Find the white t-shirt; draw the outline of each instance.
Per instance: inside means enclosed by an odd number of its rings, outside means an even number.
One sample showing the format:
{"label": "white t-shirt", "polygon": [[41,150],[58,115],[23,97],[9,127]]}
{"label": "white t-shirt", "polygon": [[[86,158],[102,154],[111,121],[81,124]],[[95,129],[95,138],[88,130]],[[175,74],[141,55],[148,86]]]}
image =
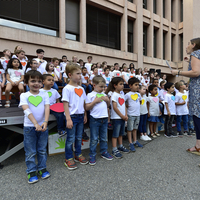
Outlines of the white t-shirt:
{"label": "white t-shirt", "polygon": [[154,97],[150,96],[146,98],[147,102],[149,102],[149,112],[150,116],[160,116],[159,100],[159,98],[158,97]]}
{"label": "white t-shirt", "polygon": [[66,62],[62,62],[60,63],[61,73],[65,72],[65,67],[66,69],[67,62],[65,63]]}
{"label": "white t-shirt", "polygon": [[84,101],[86,100],[86,96],[85,91],[82,86],[75,87],[71,85],[67,84],[63,89],[62,94],[62,101],[67,101],[69,104],[69,111],[70,115],[77,114],[84,114]]}
{"label": "white t-shirt", "polygon": [[135,77],[139,79],[142,84],[143,82],[143,78],[144,80],[143,76],[139,75],[135,75]]}
{"label": "white t-shirt", "polygon": [[85,63],[85,67],[87,68],[88,73],[90,73],[91,69],[92,63]]}
{"label": "white t-shirt", "polygon": [[143,97],[141,97],[140,111],[140,115],[144,115],[148,113],[147,106],[147,99],[146,95],[143,95]]}
{"label": "white t-shirt", "polygon": [[184,101],[187,102],[183,105],[176,105],[176,114],[178,115],[182,115],[180,116],[184,115],[188,115],[189,114],[188,105],[187,107],[188,101],[188,93],[186,92],[182,93],[180,91],[177,95],[176,93],[175,99],[175,103],[183,103]]}
{"label": "white t-shirt", "polygon": [[121,72],[119,70],[115,70],[112,72],[112,76],[115,77],[121,77]]}
{"label": "white t-shirt", "polygon": [[126,72],[122,72],[122,76],[123,75],[125,80],[126,80],[127,83],[128,81],[130,77],[129,78],[130,74],[131,73]]}
{"label": "white t-shirt", "polygon": [[89,79],[93,85],[92,79],[97,75],[93,74],[92,74]]}
{"label": "white t-shirt", "polygon": [[[168,107],[171,114],[172,115],[176,115],[176,111],[175,100],[175,96],[171,94],[166,93],[168,94],[165,95],[164,102],[168,103]],[[167,115],[167,111],[166,106],[165,104],[164,111],[164,115]]]}
{"label": "white t-shirt", "polygon": [[[18,58],[15,54],[11,57],[13,58],[17,58],[18,60]],[[25,55],[25,61],[28,61],[28,59]]]}
{"label": "white t-shirt", "polygon": [[[22,93],[20,96],[20,102],[19,107],[22,107],[22,105],[28,105],[30,110],[31,110],[34,117],[39,125],[41,126],[45,119],[45,105],[49,105],[49,98],[48,94],[41,91],[40,90],[39,94],[35,95],[30,92]],[[34,127],[34,125],[25,114],[24,117],[24,126],[29,127]]]}
{"label": "white t-shirt", "polygon": [[40,69],[42,74],[45,72],[46,72],[46,67],[47,61],[43,60],[44,61],[40,64],[41,59],[37,58],[32,59],[35,60],[38,62],[39,65],[40,63],[39,68]]}
{"label": "white t-shirt", "polygon": [[22,68],[24,72],[26,71],[26,67],[27,63],[25,59],[21,59],[23,60],[20,60],[21,65],[22,63]]}
{"label": "white t-shirt", "polygon": [[84,75],[81,75],[81,79],[82,83],[88,83],[89,75],[87,73],[84,77]]}
{"label": "white t-shirt", "polygon": [[8,75],[9,73],[10,79],[14,82],[16,82],[20,80],[22,75],[24,75],[24,71],[21,69],[16,70],[14,69],[9,68],[7,71]]}
{"label": "white t-shirt", "polygon": [[144,79],[140,82],[143,83],[144,86],[148,86],[149,84],[149,79],[148,78],[146,79],[142,78]]}
{"label": "white t-shirt", "polygon": [[44,90],[43,88],[41,89],[40,90],[40,91],[45,92],[48,94],[49,98],[50,105],[51,105],[55,104],[57,99],[61,97],[57,90],[56,90],[52,88],[49,90]]}
{"label": "white t-shirt", "polygon": [[5,74],[5,73],[4,69],[0,69],[0,82],[4,81],[3,80],[3,74]]}
{"label": "white t-shirt", "polygon": [[56,77],[60,78],[61,69],[60,66],[56,66],[58,67],[54,67],[54,73],[58,76]]}
{"label": "white t-shirt", "polygon": [[6,70],[7,69],[7,65],[9,61],[9,60],[4,59],[0,59],[2,65],[4,70]]}
{"label": "white t-shirt", "polygon": [[66,73],[63,73],[63,77],[65,78],[69,78],[68,77]]}
{"label": "white t-shirt", "polygon": [[113,92],[112,96],[111,97],[111,119],[121,119],[119,115],[114,111],[113,106],[113,101],[117,103],[117,107],[122,114],[123,115],[127,114],[126,113],[125,102],[125,98],[123,94],[118,94],[120,93]]}
{"label": "white t-shirt", "polygon": [[109,74],[107,78],[105,75],[101,76],[105,79],[106,83],[107,86],[110,82],[111,82],[112,78]]}
{"label": "white t-shirt", "polygon": [[167,91],[163,89],[162,88],[159,92],[159,97],[161,101],[164,101],[164,98],[167,93]]}
{"label": "white t-shirt", "polygon": [[131,78],[135,77],[135,73],[131,73],[131,71],[129,74],[129,78]]}
{"label": "white t-shirt", "polygon": [[100,75],[104,73],[102,68],[98,68],[98,75]]}
{"label": "white t-shirt", "polygon": [[126,103],[128,106],[127,110],[127,114],[130,116],[140,116],[140,107],[141,95],[137,92],[133,92],[132,91],[128,92],[125,96],[125,99]]}
{"label": "white t-shirt", "polygon": [[[95,104],[93,108],[90,111],[90,115],[95,118],[104,118],[108,117],[107,104],[105,101],[102,101],[102,102]],[[98,93],[94,91],[93,91],[87,95],[86,104],[93,102],[95,98],[99,95],[106,96],[106,94],[102,92],[103,93]]]}

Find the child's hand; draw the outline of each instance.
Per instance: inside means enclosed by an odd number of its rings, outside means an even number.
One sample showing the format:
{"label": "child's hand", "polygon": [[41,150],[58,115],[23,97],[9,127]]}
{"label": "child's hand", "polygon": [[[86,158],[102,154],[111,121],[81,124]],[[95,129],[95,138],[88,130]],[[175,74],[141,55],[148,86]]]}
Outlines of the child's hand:
{"label": "child's hand", "polygon": [[162,115],[162,112],[160,110],[160,115]]}
{"label": "child's hand", "polygon": [[42,132],[46,131],[47,127],[47,122],[43,122],[42,126],[41,124],[42,130]]}
{"label": "child's hand", "polygon": [[65,126],[69,129],[72,129],[73,127],[73,123],[71,119],[69,120],[67,120],[67,125]]}
{"label": "child's hand", "polygon": [[170,111],[169,113],[168,111],[167,114],[170,118],[171,114]]}
{"label": "child's hand", "polygon": [[108,100],[110,99],[106,96],[102,96],[101,99],[106,102],[110,101]]}
{"label": "child's hand", "polygon": [[126,121],[128,120],[128,116],[122,116],[122,118],[125,122]]}
{"label": "child's hand", "polygon": [[148,112],[148,117],[150,117],[150,114]]}
{"label": "child's hand", "polygon": [[34,130],[38,131],[42,131],[42,128],[38,123],[34,125],[36,129]]}
{"label": "child's hand", "polygon": [[15,86],[15,82],[11,82],[11,85],[14,86]]}
{"label": "child's hand", "polygon": [[102,102],[102,97],[98,97],[100,98],[96,97],[94,101],[96,102],[94,103],[98,103]]}
{"label": "child's hand", "polygon": [[62,79],[59,79],[59,82],[62,83],[63,82]]}

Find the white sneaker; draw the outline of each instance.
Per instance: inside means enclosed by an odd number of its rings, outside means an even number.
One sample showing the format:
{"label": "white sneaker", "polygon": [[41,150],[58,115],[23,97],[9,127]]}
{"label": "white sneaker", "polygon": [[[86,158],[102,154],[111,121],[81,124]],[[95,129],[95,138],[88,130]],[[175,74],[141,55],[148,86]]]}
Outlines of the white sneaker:
{"label": "white sneaker", "polygon": [[147,138],[143,135],[139,137],[141,138],[140,139],[144,141],[147,141]]}
{"label": "white sneaker", "polygon": [[145,135],[144,138],[145,136],[146,140],[150,141],[151,140],[152,140],[149,136]]}

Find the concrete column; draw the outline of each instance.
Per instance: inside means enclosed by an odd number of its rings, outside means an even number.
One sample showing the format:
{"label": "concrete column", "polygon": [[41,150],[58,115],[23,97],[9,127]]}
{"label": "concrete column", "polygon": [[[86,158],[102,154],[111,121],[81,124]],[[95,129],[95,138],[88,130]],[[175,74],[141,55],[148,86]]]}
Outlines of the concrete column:
{"label": "concrete column", "polygon": [[127,16],[128,18],[127,13],[127,0],[124,0],[124,10],[123,15],[121,19],[121,51],[127,52],[127,41],[128,37],[127,35],[128,31],[127,29],[128,21]]}
{"label": "concrete column", "polygon": [[80,42],[84,43],[83,44],[83,47],[87,46],[86,45],[86,0],[81,0],[80,3]]}
{"label": "concrete column", "polygon": [[66,16],[65,11],[65,0],[59,0],[59,36],[61,39],[62,43],[63,43],[67,42],[65,40],[65,30],[66,32],[65,28],[66,30],[65,26],[66,22],[65,21],[66,17],[64,16]]}
{"label": "concrete column", "polygon": [[147,31],[148,29],[147,33],[148,31],[147,36],[147,56],[149,57],[153,57],[154,49],[153,43],[154,33],[153,18],[153,0],[148,0],[148,9],[151,13],[150,15],[151,17],[150,22],[150,26],[149,24]]}
{"label": "concrete column", "polygon": [[166,53],[165,58],[166,60],[170,60],[171,62],[171,1],[167,1],[166,7],[164,8],[166,8],[165,13],[166,11],[166,19],[167,19],[169,23],[169,27],[168,31],[166,35],[166,42],[165,40],[166,44],[165,42],[166,46],[165,44],[166,48],[165,53]]}

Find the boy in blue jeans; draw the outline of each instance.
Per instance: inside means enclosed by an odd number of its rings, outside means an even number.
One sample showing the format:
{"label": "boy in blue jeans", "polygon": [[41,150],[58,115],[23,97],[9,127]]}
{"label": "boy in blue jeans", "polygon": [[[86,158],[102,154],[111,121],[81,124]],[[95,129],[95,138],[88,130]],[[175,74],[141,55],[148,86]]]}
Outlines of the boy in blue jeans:
{"label": "boy in blue jeans", "polygon": [[[65,147],[65,165],[69,170],[73,170],[77,168],[77,164],[73,161],[80,162],[80,164],[87,164],[88,162],[85,157],[82,156],[81,151],[82,140],[82,136],[84,125],[87,121],[87,115],[84,108],[85,106],[86,95],[84,89],[80,86],[78,85],[81,80],[81,70],[80,66],[74,63],[69,63],[66,68],[66,73],[67,75],[70,79],[69,83],[63,89],[62,94],[62,98],[67,125],[67,137]],[[73,160],[73,152],[72,147],[74,142],[75,144],[75,157]]]}
{"label": "boy in blue jeans", "polygon": [[98,138],[100,142],[100,149],[101,157],[107,160],[112,160],[113,158],[107,151],[108,147],[107,142],[107,135],[108,117],[108,113],[107,108],[108,108],[110,104],[109,99],[103,91],[106,84],[105,80],[102,76],[98,75],[97,75],[92,80],[94,88],[94,91],[93,91],[87,95],[86,106],[86,110],[90,110],[90,135],[91,133],[90,140],[90,159],[89,164],[91,165],[95,165],[96,163],[96,149],[98,142]]}
{"label": "boy in blue jeans", "polygon": [[[20,102],[19,106],[24,110],[24,140],[25,160],[27,167],[26,171],[28,175],[28,183],[34,183],[38,181],[37,170],[42,179],[49,178],[50,174],[46,169],[47,153],[46,151],[48,139],[48,129],[47,124],[48,126],[49,113],[50,109],[49,108],[49,99],[48,94],[43,92],[39,90],[42,84],[42,74],[35,70],[31,70],[25,75],[24,79],[25,83],[29,86],[30,90],[29,92],[23,93],[20,96]],[[37,155],[38,164],[36,164],[36,157]]]}

